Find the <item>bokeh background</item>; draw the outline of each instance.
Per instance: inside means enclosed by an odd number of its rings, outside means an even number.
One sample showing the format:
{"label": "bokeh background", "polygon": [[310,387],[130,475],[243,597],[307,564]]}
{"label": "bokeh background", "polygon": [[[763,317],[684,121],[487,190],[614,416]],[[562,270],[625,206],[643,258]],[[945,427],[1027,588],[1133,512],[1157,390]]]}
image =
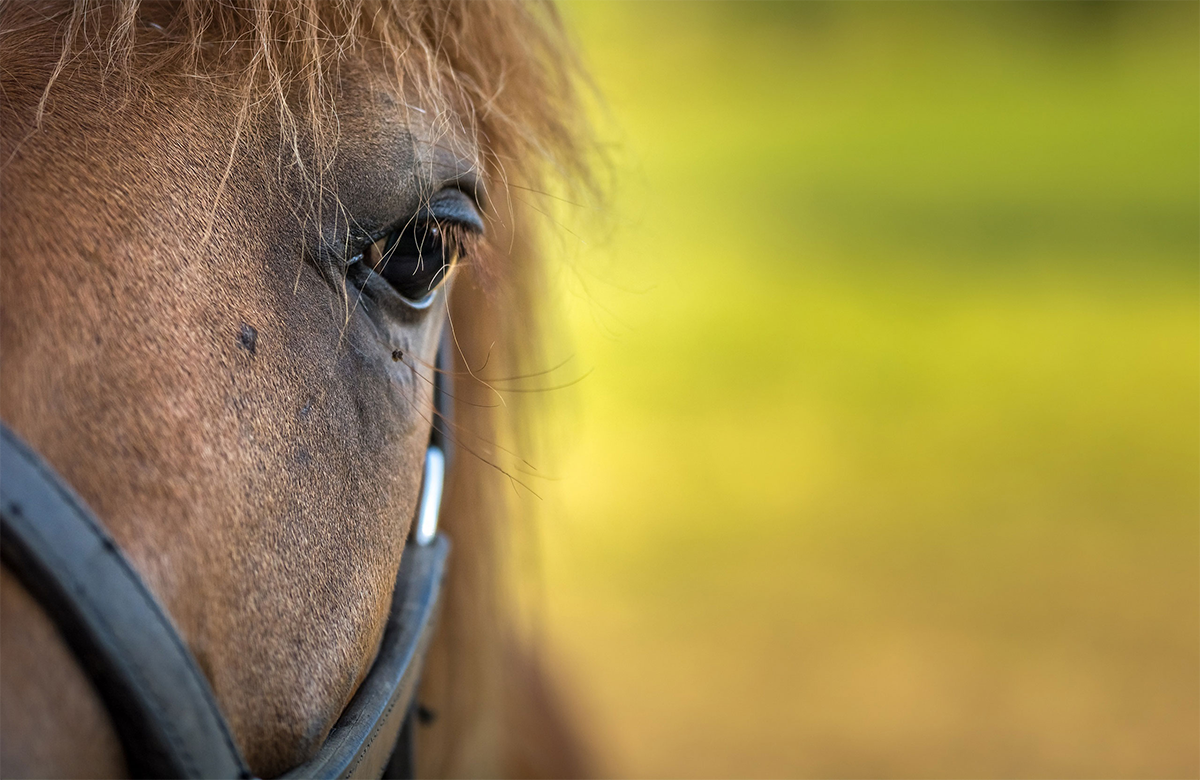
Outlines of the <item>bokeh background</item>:
{"label": "bokeh background", "polygon": [[569,329],[571,362],[554,377],[583,379],[554,396],[555,478],[539,486],[540,548],[533,566],[536,631],[570,693],[603,774],[624,777],[891,776],[1197,776],[1200,768],[1200,33],[1197,3],[666,3],[567,2],[561,7],[604,99],[593,106],[613,185],[606,205],[558,203],[550,209],[564,262],[553,280]]}

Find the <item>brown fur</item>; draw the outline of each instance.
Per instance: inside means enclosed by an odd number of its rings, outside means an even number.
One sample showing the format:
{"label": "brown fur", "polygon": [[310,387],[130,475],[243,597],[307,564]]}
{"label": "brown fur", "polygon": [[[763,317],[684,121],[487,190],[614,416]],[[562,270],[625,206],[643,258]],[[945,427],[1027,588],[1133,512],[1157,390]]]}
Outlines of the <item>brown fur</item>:
{"label": "brown fur", "polygon": [[[348,293],[337,254],[357,226],[380,228],[450,182],[476,180],[487,195],[488,238],[456,276],[448,304],[458,346],[456,415],[460,457],[450,478],[443,522],[455,545],[444,613],[422,696],[439,717],[420,737],[422,773],[447,775],[578,774],[585,768],[543,675],[507,629],[499,563],[505,531],[505,455],[494,443],[518,410],[476,374],[512,376],[531,358],[538,262],[518,188],[542,189],[545,175],[580,175],[572,69],[552,8],[511,3],[225,2],[15,4],[0,10],[2,215],[0,223],[0,416],[42,453],[93,507],[173,617],[210,680],[253,771],[269,777],[299,762],[319,744],[372,661],[420,480],[422,450],[429,430],[430,376],[441,320]],[[19,584],[0,578],[0,773],[51,776],[122,772],[94,695]],[[254,349],[245,346],[244,325],[258,333]]]}

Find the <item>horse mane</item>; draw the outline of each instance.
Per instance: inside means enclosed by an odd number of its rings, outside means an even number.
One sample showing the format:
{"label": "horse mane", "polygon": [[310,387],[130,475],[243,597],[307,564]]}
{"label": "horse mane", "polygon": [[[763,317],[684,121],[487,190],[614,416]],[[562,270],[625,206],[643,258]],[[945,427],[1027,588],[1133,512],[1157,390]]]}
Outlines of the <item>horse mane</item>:
{"label": "horse mane", "polygon": [[[325,173],[338,151],[337,91],[339,69],[350,57],[367,54],[384,62],[409,111],[444,134],[474,140],[482,158],[476,161],[488,188],[488,237],[475,260],[456,278],[450,305],[451,326],[458,349],[454,434],[461,445],[441,518],[454,546],[440,629],[427,663],[422,701],[430,701],[444,727],[420,738],[421,773],[570,775],[585,771],[579,750],[557,717],[550,688],[529,648],[521,648],[511,625],[503,562],[511,531],[513,494],[522,490],[521,460],[499,444],[527,440],[529,394],[511,396],[501,390],[506,379],[542,369],[538,324],[543,272],[534,222],[541,210],[529,200],[556,187],[595,193],[587,162],[589,146],[578,87],[586,81],[555,8],[545,1],[422,0],[82,0],[72,3],[11,3],[2,6],[1,46],[20,36],[23,51],[40,51],[55,59],[31,125],[36,126],[45,112],[70,110],[56,104],[54,86],[85,59],[99,60],[113,104],[139,96],[154,98],[165,77],[203,80],[208,87],[227,91],[242,134],[266,124],[280,129],[280,163],[299,172],[319,205]],[[233,166],[238,138],[228,160]]]}

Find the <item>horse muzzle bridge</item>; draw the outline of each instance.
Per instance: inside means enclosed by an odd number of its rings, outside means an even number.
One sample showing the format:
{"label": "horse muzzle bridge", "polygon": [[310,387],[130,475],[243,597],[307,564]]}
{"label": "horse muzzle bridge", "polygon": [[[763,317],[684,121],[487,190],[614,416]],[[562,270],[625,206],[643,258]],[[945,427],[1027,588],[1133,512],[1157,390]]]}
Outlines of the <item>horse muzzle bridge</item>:
{"label": "horse muzzle bridge", "polygon": [[[164,610],[96,518],[60,476],[4,424],[0,423],[0,550],[4,562],[47,612],[102,698],[124,748],[129,771],[136,777],[251,777],[207,680]],[[284,774],[285,778],[412,777],[415,699],[425,652],[432,638],[450,544],[436,529],[450,445],[446,437],[451,409],[446,373],[435,371],[435,419],[427,452],[420,505],[396,580],[391,607],[378,654],[365,679],[312,759]]]}

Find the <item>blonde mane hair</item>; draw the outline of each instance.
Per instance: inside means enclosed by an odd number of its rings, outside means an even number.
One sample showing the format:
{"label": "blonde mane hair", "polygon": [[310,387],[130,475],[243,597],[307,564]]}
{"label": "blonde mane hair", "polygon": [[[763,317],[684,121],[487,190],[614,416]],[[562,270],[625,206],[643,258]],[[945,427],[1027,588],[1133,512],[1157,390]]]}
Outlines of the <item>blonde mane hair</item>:
{"label": "blonde mane hair", "polygon": [[[380,0],[188,0],[160,4],[138,0],[80,0],[59,11],[58,64],[45,90],[48,98],[54,80],[84,52],[100,57],[110,72],[128,84],[163,69],[225,81],[232,95],[240,98],[243,113],[270,107],[278,112],[280,126],[294,138],[300,122],[320,133],[337,118],[332,93],[339,66],[348,56],[371,50],[386,55],[393,76],[413,107],[423,112],[433,109],[442,121],[452,122],[478,136],[491,164],[530,162],[565,173],[582,173],[576,91],[579,68],[555,8],[547,2],[478,3],[473,0],[448,0],[426,3]],[[49,15],[35,3],[23,9],[42,22]],[[19,32],[21,24],[5,25],[8,34]]]}

